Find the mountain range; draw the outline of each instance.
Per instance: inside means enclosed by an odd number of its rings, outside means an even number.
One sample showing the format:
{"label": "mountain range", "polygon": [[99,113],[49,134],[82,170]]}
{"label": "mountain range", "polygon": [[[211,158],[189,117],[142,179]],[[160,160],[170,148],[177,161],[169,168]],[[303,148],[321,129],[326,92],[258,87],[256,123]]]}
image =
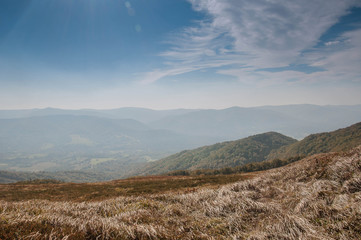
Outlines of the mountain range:
{"label": "mountain range", "polygon": [[[314,133],[334,130],[338,128],[347,126],[360,121],[361,117],[361,105],[346,106],[331,106],[333,105],[322,106],[305,104],[302,105],[264,106],[258,107],[251,107],[247,108],[235,107],[217,110],[213,109],[185,109],[163,110],[156,110],[141,108],[124,108],[105,110],[84,109],[80,110],[69,110],[49,108],[43,109],[15,110],[0,110],[0,119],[7,119],[64,115],[79,116],[89,116],[114,119],[132,119],[142,123],[153,129],[164,129],[183,134],[194,136],[205,136],[214,138],[213,141],[222,141],[233,140],[252,135],[271,131],[275,131],[300,140],[310,134]],[[332,121],[325,121],[325,119],[332,119]]]}
{"label": "mountain range", "polygon": [[[86,109],[82,110],[44,109],[14,110],[0,110],[0,171],[9,171],[86,172],[84,179],[88,179],[88,176],[102,176],[98,179],[121,178],[139,170],[153,162],[184,150],[218,143],[218,146],[224,146],[221,142],[234,140],[267,132],[274,132],[294,138],[289,144],[295,144],[294,139],[301,139],[310,134],[334,130],[361,121],[361,105],[346,106],[288,105],[286,106],[268,106],[247,108],[235,107],[220,110],[204,109],[191,109],[157,110],[138,108],[123,108],[107,110],[98,110]],[[262,161],[269,158],[270,154],[275,154],[279,144],[267,149],[267,155],[262,149],[256,149],[262,157],[254,158],[248,155],[235,160],[236,155],[230,155],[234,164],[214,163],[203,163],[192,168],[211,168],[231,166],[242,164],[252,161]],[[287,152],[286,147],[282,145],[282,151]],[[74,176],[73,172],[67,175]],[[286,140],[291,138],[283,136]],[[185,165],[188,160],[180,165]]]}

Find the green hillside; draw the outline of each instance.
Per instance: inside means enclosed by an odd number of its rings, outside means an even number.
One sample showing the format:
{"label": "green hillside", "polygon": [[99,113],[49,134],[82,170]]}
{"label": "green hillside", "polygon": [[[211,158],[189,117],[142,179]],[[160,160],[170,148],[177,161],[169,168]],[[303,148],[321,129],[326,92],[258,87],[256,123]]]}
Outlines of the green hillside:
{"label": "green hillside", "polygon": [[275,132],[267,132],[269,133],[260,134],[234,141],[224,142],[191,150],[183,151],[160,160],[149,164],[145,167],[139,170],[134,174],[140,174],[144,175],[151,174],[160,174],[172,171],[179,170],[211,169],[217,169],[227,167],[233,167],[252,162],[258,162],[266,160],[269,153],[273,150],[296,142],[296,140]]}
{"label": "green hillside", "polygon": [[286,159],[290,157],[309,155],[320,153],[334,152],[341,151],[345,151],[357,146],[361,144],[361,121],[349,127],[340,129],[335,131],[309,135],[309,136],[298,142],[296,142],[288,146],[284,146],[279,149],[272,151],[266,159]]}

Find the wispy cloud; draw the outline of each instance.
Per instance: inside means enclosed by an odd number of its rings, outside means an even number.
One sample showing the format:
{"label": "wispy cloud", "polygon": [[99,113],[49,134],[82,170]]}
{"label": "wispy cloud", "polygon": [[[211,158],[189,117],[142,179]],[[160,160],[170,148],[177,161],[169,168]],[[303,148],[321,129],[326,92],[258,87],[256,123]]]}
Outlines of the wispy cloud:
{"label": "wispy cloud", "polygon": [[[354,0],[331,0],[327,1],[319,0],[288,1],[284,0],[246,0],[242,1],[236,0],[189,0],[195,11],[203,11],[209,18],[170,36],[168,43],[171,47],[160,54],[164,59],[164,68],[158,69],[148,73],[144,77],[144,83],[152,83],[163,77],[171,76],[202,69],[218,68],[218,73],[233,76],[244,82],[262,82],[268,79],[269,83],[276,82],[289,82],[290,78],[305,81],[309,81],[316,76],[326,78],[346,73],[350,78],[350,71],[354,78],[358,73],[359,66],[355,66],[361,61],[360,50],[360,37],[358,31],[347,32],[342,35],[342,41],[336,39],[324,43],[322,48],[315,48],[321,37],[328,29],[339,21],[342,16],[347,15],[350,8],[354,6],[361,6],[361,2]],[[257,69],[289,66],[291,64],[300,64],[321,67],[327,71],[308,74],[294,71],[272,72],[256,72]]]}

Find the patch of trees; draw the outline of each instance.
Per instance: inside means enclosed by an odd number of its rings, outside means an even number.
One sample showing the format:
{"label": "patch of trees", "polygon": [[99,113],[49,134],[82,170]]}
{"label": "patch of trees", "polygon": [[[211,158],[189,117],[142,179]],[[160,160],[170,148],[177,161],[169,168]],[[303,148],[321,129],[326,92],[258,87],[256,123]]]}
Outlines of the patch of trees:
{"label": "patch of trees", "polygon": [[188,170],[178,170],[170,172],[166,175],[171,176],[187,176],[210,175],[216,175],[223,174],[227,175],[228,174],[243,173],[259,171],[262,171],[275,168],[281,167],[299,160],[305,157],[303,156],[294,156],[296,157],[291,157],[286,159],[280,160],[282,159],[275,159],[266,161],[250,163],[241,166],[233,167],[229,167],[218,169],[210,169]]}

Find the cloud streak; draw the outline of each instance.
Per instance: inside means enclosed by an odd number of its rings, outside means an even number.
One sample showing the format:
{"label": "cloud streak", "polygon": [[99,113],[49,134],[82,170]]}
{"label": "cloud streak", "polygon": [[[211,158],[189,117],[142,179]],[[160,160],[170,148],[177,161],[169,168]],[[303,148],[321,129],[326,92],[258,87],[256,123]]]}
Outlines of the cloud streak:
{"label": "cloud streak", "polygon": [[[202,69],[214,69],[221,74],[233,76],[243,82],[256,83],[267,81],[273,83],[290,82],[290,78],[305,81],[311,81],[315,76],[325,79],[342,75],[354,79],[359,73],[356,63],[361,61],[360,51],[361,47],[358,43],[361,35],[356,31],[346,32],[338,39],[334,39],[324,43],[322,47],[315,48],[321,37],[328,29],[339,21],[341,17],[348,14],[351,7],[361,7],[360,1],[350,0],[341,1],[337,0],[324,1],[320,0],[289,1],[285,0],[225,0],[221,1],[211,0],[189,0],[195,10],[206,14],[208,19],[197,22],[194,26],[186,28],[170,37],[168,43],[171,47],[160,54],[164,59],[164,67],[148,73],[144,77],[144,83],[153,83],[162,78]],[[309,74],[293,71],[279,73],[275,72],[256,72],[256,69],[284,67],[292,64],[304,64],[310,66],[323,67],[326,71]]]}

